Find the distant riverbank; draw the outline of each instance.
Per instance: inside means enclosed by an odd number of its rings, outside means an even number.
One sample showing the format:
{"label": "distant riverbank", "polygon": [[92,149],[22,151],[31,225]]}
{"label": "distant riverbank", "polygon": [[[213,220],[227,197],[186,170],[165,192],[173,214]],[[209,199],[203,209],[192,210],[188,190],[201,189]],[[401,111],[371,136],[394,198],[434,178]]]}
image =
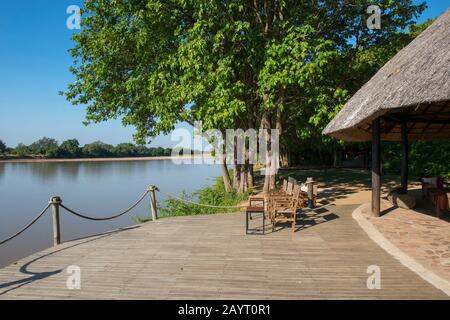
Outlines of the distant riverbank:
{"label": "distant riverbank", "polygon": [[171,156],[166,156],[144,157],[121,157],[99,158],[57,158],[53,159],[47,158],[8,158],[0,159],[0,163],[50,163],[73,162],[98,162],[137,161],[149,161],[153,160],[157,161],[166,160],[176,160],[197,159],[201,157],[210,159],[212,156],[209,154],[202,154],[204,155],[182,156],[173,157]]}

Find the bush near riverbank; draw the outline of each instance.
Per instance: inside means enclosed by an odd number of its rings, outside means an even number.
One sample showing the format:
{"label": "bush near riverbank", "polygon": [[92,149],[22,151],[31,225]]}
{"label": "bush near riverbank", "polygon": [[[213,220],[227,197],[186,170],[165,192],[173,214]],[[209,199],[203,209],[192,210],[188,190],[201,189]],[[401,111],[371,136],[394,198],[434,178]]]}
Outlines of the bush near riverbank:
{"label": "bush near riverbank", "polygon": [[[192,193],[183,192],[179,197],[184,200],[205,205],[218,206],[237,206],[248,199],[249,196],[252,192],[252,190],[242,194],[238,194],[235,189],[230,192],[226,192],[224,187],[223,178],[219,177],[212,186],[208,186]],[[188,203],[173,198],[169,198],[162,203],[162,205],[158,207],[159,216],[160,218],[176,216],[199,215],[223,213],[231,213],[241,211],[237,208],[216,208],[206,207]],[[136,217],[136,222],[141,223],[149,221],[150,219],[146,217]]]}

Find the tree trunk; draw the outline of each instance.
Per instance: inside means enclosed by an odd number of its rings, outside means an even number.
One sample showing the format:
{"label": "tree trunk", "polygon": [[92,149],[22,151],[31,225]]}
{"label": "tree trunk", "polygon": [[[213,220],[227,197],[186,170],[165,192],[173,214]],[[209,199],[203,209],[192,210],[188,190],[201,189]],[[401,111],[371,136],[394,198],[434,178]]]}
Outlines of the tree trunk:
{"label": "tree trunk", "polygon": [[338,151],[336,147],[334,147],[333,152],[333,167],[336,168],[338,167]]}
{"label": "tree trunk", "polygon": [[[271,191],[276,189],[276,176],[275,174],[271,174],[270,176],[270,180],[269,184],[270,188]],[[273,159],[272,161],[274,161]]]}
{"label": "tree trunk", "polygon": [[[283,128],[282,123],[282,113],[280,109],[281,108],[278,108],[276,114],[276,120],[275,127],[276,125],[276,130],[278,130],[278,136],[280,140],[281,138]],[[274,157],[274,152],[272,144],[272,137],[270,137],[271,148],[270,151],[272,169],[277,168],[279,168],[280,164],[279,154],[277,157]],[[275,173],[271,173],[270,176],[269,188],[272,190],[276,189],[276,184],[277,174]],[[281,90],[280,95],[279,104],[283,106],[284,100],[284,92],[285,91]],[[277,161],[277,164],[272,162]],[[280,152],[279,149],[278,152]]]}
{"label": "tree trunk", "polygon": [[222,155],[220,160],[221,162],[221,171],[223,179],[225,191],[228,192],[230,192],[232,188],[230,179],[226,162],[226,158]]}
{"label": "tree trunk", "polygon": [[253,188],[254,186],[254,166],[253,164],[249,164],[249,168],[247,177],[248,183],[248,188]]}
{"label": "tree trunk", "polygon": [[366,170],[370,170],[370,162],[369,158],[370,154],[368,148],[366,148],[365,147],[363,156],[364,158],[363,165]]}
{"label": "tree trunk", "polygon": [[233,156],[234,162],[233,181],[233,187],[237,192],[239,188],[240,174],[240,165],[238,164],[237,157],[237,151],[236,138],[234,139]]}
{"label": "tree trunk", "polygon": [[240,182],[238,191],[239,193],[243,193],[247,191],[247,174],[246,165],[241,165],[240,176]]}
{"label": "tree trunk", "polygon": [[[246,142],[246,159],[248,159],[247,164],[248,162],[247,181],[247,185],[250,189],[254,187],[254,163],[250,163],[250,155],[249,151],[250,145],[250,140],[248,144]],[[248,128],[251,129],[255,129],[256,131],[257,124],[256,126],[257,118],[257,113],[256,111],[258,107],[258,101],[253,101],[255,102],[251,103],[249,115],[248,120]],[[252,161],[254,160],[253,158]]]}
{"label": "tree trunk", "polygon": [[284,168],[288,168],[290,164],[289,161],[289,155],[287,150],[283,150],[283,152],[281,154],[281,167]]}
{"label": "tree trunk", "polygon": [[239,191],[240,181],[241,173],[240,175],[241,169],[241,165],[235,163],[235,167],[233,177],[233,188],[238,191]]}
{"label": "tree trunk", "polygon": [[261,122],[261,129],[265,130],[267,132],[266,139],[263,143],[267,144],[266,145],[268,155],[266,157],[265,169],[266,171],[264,179],[264,183],[263,190],[264,193],[268,193],[270,190],[270,177],[268,174],[269,169],[270,169],[271,162],[267,160],[270,159],[270,130],[271,126],[269,118],[266,112],[262,115]]}
{"label": "tree trunk", "polygon": [[253,188],[253,166],[254,165],[250,164],[250,151],[249,149],[250,145],[246,143],[245,148],[245,172],[246,190],[244,191],[248,191],[249,188]]}

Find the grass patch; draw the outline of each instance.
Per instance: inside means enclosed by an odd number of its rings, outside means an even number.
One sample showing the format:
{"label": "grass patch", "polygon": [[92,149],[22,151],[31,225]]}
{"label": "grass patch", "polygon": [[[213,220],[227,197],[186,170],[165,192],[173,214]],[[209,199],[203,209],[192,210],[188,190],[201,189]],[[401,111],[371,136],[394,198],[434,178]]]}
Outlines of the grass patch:
{"label": "grass patch", "polygon": [[[225,191],[224,185],[222,177],[219,177],[212,186],[203,188],[191,194],[183,191],[179,197],[185,200],[207,205],[220,206],[237,206],[242,202],[247,200],[252,193],[252,190],[242,194],[238,194],[235,190],[228,192]],[[205,207],[187,203],[177,199],[169,198],[158,207],[159,218],[179,216],[200,215],[237,212],[241,210],[235,208],[215,208]],[[133,219],[135,223],[142,223],[151,221],[151,218],[138,216]]]}

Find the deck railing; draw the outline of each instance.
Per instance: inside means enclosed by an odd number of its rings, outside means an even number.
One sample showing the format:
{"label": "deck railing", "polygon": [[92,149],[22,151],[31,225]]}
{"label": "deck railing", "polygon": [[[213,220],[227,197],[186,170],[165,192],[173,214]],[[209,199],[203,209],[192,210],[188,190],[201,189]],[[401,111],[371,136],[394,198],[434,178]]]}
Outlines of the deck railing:
{"label": "deck railing", "polygon": [[58,196],[53,196],[43,210],[29,223],[11,236],[1,241],[0,242],[0,246],[12,240],[20,235],[33,225],[51,208],[52,213],[53,235],[53,245],[55,246],[61,244],[60,212],[61,207],[67,212],[83,219],[94,221],[104,221],[116,219],[128,213],[144,200],[147,195],[150,194],[150,215],[152,221],[156,221],[158,218],[156,195],[156,191],[157,191],[167,196],[189,204],[211,208],[222,208],[226,209],[235,208],[241,208],[247,205],[231,206],[218,206],[198,203],[181,198],[169,193],[160,191],[155,185],[149,185],[146,190],[139,199],[128,208],[121,212],[105,217],[95,217],[91,215],[83,214],[72,209],[63,204],[63,200]]}
{"label": "deck railing", "polygon": [[64,205],[60,196],[53,196],[43,210],[29,223],[11,236],[1,241],[0,242],[0,246],[8,242],[19,236],[33,225],[51,208],[52,210],[53,232],[53,243],[55,246],[61,244],[60,212],[61,208],[70,213],[80,218],[95,221],[104,221],[116,219],[126,214],[136,207],[140,203],[141,203],[149,193],[150,197],[150,214],[152,218],[152,221],[156,221],[158,217],[155,192],[159,189],[155,186],[151,184],[140,198],[128,208],[121,212],[105,217],[94,217],[90,215],[82,214]]}

